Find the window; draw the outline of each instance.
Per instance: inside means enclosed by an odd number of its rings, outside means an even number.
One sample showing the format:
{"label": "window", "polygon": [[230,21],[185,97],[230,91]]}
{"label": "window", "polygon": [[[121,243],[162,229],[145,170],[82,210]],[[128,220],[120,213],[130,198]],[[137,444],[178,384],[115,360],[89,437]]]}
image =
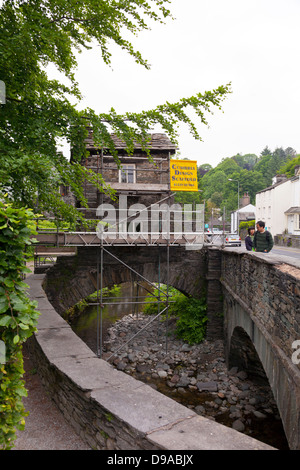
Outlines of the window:
{"label": "window", "polygon": [[127,165],[122,165],[122,167],[119,172],[119,182],[124,183],[135,183],[136,181],[136,173],[135,164],[125,164]]}
{"label": "window", "polygon": [[69,194],[69,188],[70,190],[69,186],[63,185],[61,185],[60,188],[60,194],[63,196],[68,196]]}

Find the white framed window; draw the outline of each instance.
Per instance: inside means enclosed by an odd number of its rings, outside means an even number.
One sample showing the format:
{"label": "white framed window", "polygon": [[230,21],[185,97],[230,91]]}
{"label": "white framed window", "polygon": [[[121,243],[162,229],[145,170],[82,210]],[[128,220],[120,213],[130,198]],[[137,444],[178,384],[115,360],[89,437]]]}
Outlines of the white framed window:
{"label": "white framed window", "polygon": [[135,183],[136,181],[136,165],[134,164],[124,164],[126,165],[122,165],[121,169],[119,171],[119,182],[122,183]]}

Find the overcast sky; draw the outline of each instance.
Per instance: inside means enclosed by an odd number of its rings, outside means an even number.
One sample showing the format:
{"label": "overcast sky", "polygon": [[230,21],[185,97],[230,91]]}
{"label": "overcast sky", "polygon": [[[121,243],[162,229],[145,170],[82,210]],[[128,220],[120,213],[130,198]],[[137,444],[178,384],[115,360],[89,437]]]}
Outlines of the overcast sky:
{"label": "overcast sky", "polygon": [[209,163],[214,167],[224,158],[238,154],[254,153],[258,156],[267,145],[272,151],[277,147],[292,147],[300,154],[300,130],[299,126],[300,100],[300,36],[299,32],[300,10],[300,0],[172,0],[170,8],[176,18],[175,22],[168,20],[166,25],[153,25],[152,31],[144,32],[133,43],[151,65],[150,71],[136,64],[133,58],[113,46],[112,69],[104,65],[98,47],[81,55],[76,76],[84,97],[82,107],[91,107],[98,112],[106,112],[113,106],[118,113],[151,109],[168,101],[173,102],[196,93],[214,89],[231,81],[232,92],[223,103],[223,113],[216,110],[213,116],[208,116],[210,127],[199,125],[199,132],[205,142],[197,142],[185,128],[181,128],[179,141],[181,157],[197,160],[198,164]]}

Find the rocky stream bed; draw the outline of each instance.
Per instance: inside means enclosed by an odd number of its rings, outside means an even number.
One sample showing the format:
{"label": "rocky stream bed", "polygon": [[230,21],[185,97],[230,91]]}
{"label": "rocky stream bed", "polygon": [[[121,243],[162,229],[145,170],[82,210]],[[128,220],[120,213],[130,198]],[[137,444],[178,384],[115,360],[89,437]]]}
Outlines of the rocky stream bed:
{"label": "rocky stream bed", "polygon": [[142,314],[129,314],[116,322],[108,329],[104,349],[103,358],[107,360],[117,368],[148,384],[164,394],[192,409],[198,414],[214,420],[260,440],[279,449],[288,449],[288,445],[285,437],[277,407],[270,388],[267,382],[250,380],[245,370],[239,370],[235,367],[228,370],[226,366],[223,341],[206,341],[196,345],[190,345],[175,337],[174,333],[175,319],[169,320],[166,333],[166,324],[156,320],[149,326],[144,328],[150,320],[149,316]]}

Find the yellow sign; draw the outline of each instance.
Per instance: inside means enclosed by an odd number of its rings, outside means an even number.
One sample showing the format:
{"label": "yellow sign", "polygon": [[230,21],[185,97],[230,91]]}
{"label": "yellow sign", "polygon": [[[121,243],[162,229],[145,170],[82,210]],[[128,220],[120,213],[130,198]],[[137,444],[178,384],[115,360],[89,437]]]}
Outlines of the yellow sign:
{"label": "yellow sign", "polygon": [[198,191],[197,172],[197,162],[188,160],[170,160],[170,189],[173,191]]}

